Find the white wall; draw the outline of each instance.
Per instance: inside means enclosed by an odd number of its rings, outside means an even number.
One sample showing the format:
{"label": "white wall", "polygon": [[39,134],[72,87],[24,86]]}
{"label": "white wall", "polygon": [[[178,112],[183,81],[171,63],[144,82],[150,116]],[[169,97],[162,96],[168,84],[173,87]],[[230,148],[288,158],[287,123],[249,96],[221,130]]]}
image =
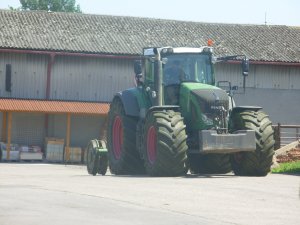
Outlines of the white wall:
{"label": "white wall", "polygon": [[51,82],[51,99],[77,100],[84,101],[111,101],[114,94],[119,91],[133,86],[134,75],[133,68],[133,60],[119,59],[88,58],[80,57],[57,57],[55,61]]}
{"label": "white wall", "polygon": [[[47,57],[42,55],[19,54],[5,53],[0,53],[0,97],[23,98],[30,98],[41,99],[45,98],[47,67]],[[6,92],[5,87],[6,68],[6,64],[11,64],[12,68],[11,81],[11,92]]]}
{"label": "white wall", "polygon": [[269,115],[273,123],[292,124],[300,124],[300,67],[273,66],[267,65],[250,65],[249,75],[246,80],[246,91],[243,95],[243,77],[241,74],[241,69],[240,65],[228,64],[219,64],[215,66],[216,80],[227,80],[232,82],[232,85],[238,85],[239,89],[234,97],[236,101],[237,105],[255,105],[263,107],[265,112]]}

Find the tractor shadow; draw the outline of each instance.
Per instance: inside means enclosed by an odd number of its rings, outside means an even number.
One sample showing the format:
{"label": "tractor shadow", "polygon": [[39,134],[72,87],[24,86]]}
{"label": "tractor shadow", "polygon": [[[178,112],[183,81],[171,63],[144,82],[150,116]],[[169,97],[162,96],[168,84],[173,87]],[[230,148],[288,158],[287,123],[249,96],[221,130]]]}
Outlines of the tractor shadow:
{"label": "tractor shadow", "polygon": [[181,177],[184,178],[224,178],[222,179],[227,178],[235,178],[239,177],[233,174],[229,173],[230,174],[186,174],[188,175]]}
{"label": "tractor shadow", "polygon": [[145,174],[137,175],[120,175],[106,174],[105,176],[115,177],[122,178],[128,178],[141,179],[145,179],[145,178],[149,179],[166,178],[186,179],[199,178],[210,178],[214,179],[219,178],[217,179],[231,178],[237,178],[238,176],[229,173],[227,174],[186,174],[185,176],[181,176],[173,177],[164,176],[158,177],[160,176],[154,177]]}

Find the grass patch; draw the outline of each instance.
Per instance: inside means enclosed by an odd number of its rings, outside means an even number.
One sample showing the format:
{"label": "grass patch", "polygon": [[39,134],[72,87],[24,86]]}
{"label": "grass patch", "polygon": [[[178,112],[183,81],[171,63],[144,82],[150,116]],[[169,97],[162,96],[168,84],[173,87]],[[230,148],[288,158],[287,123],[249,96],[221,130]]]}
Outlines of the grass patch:
{"label": "grass patch", "polygon": [[279,164],[279,167],[272,169],[272,173],[298,173],[296,174],[300,173],[300,161],[294,161],[296,162],[291,162],[283,163]]}

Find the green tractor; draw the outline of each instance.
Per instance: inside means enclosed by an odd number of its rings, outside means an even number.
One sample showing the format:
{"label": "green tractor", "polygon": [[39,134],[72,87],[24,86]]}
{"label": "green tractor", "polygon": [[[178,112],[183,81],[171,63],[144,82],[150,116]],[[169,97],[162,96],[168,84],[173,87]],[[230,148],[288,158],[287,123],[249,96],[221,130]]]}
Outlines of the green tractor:
{"label": "green tractor", "polygon": [[113,174],[141,174],[146,173],[151,176],[181,176],[186,174],[189,169],[192,174],[209,173],[227,173],[232,170],[236,175],[249,176],[266,176],[270,170],[274,151],[274,142],[272,125],[267,115],[263,112],[261,107],[251,106],[235,106],[232,93],[234,89],[228,81],[219,83],[227,83],[227,92],[216,85],[213,64],[219,61],[234,60],[241,61],[243,77],[248,76],[249,62],[245,56],[229,56],[217,58],[213,56],[213,48],[208,46],[197,48],[190,48],[178,47],[144,48],[142,59],[135,62],[134,69],[136,76],[136,87],[119,92],[115,95],[111,104],[108,117],[107,140],[108,158],[110,170]]}

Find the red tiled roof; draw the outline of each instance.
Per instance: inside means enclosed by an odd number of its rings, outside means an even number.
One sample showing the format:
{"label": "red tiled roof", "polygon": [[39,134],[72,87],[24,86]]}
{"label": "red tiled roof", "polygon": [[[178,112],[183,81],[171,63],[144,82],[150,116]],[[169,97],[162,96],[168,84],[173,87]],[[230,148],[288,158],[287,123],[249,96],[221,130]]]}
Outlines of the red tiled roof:
{"label": "red tiled roof", "polygon": [[55,101],[37,100],[31,100],[9,99],[0,99],[0,111],[23,112],[27,112],[50,113],[61,113],[82,114],[105,115],[109,112],[109,104],[107,103],[80,102]]}

